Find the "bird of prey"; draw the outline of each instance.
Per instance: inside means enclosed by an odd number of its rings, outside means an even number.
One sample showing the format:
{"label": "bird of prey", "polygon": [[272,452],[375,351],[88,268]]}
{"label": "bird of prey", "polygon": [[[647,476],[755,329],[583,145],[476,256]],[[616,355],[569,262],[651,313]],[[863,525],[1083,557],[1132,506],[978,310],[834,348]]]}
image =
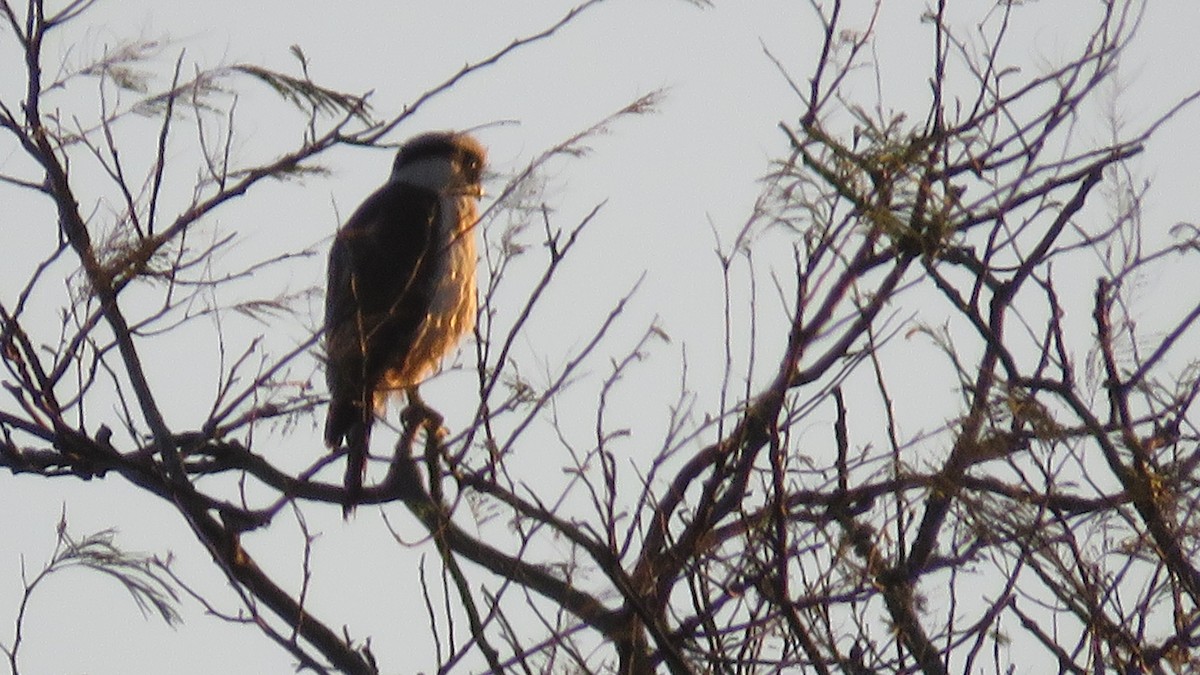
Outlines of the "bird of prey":
{"label": "bird of prey", "polygon": [[361,496],[371,429],[377,409],[383,408],[389,395],[403,390],[411,403],[417,403],[416,388],[467,331],[473,330],[476,311],[475,269],[476,265],[475,225],[486,151],[475,139],[465,133],[435,132],[414,137],[399,148],[388,183],[367,198],[338,231],[329,256],[324,331],[327,381],[331,398],[324,432],[326,444],[335,451],[344,443],[347,449],[344,511],[348,516]]}

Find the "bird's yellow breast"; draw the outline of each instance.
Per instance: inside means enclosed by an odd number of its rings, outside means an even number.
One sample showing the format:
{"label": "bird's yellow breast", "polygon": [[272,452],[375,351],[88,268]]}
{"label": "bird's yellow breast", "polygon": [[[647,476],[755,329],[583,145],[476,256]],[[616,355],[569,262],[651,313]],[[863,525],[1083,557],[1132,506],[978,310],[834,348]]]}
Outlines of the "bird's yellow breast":
{"label": "bird's yellow breast", "polygon": [[436,229],[440,252],[434,274],[435,279],[429,309],[402,364],[391,364],[384,376],[383,392],[401,390],[419,383],[435,371],[442,359],[453,350],[463,335],[474,329],[477,308],[475,274],[477,258],[474,227],[477,216],[474,197],[442,197],[442,221]]}

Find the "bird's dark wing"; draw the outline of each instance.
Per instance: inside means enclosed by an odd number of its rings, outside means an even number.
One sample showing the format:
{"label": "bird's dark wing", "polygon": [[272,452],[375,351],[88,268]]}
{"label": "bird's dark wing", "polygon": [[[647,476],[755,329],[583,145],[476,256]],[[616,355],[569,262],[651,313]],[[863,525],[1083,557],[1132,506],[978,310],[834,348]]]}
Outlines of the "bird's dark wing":
{"label": "bird's dark wing", "polygon": [[428,300],[429,284],[423,287],[417,273],[429,253],[428,249],[433,239],[432,231],[440,216],[440,205],[436,193],[404,184],[384,186],[365,201],[338,232],[330,252],[325,313],[325,331],[327,337],[331,329],[351,321],[359,314],[374,314],[388,311],[397,300]]}
{"label": "bird's dark wing", "polygon": [[404,360],[428,310],[433,290],[434,229],[440,217],[439,197],[433,192],[401,184],[390,184],[371,195],[338,232],[330,252],[324,328],[327,357],[327,380],[331,395],[324,436],[329,447],[348,446],[347,499],[357,500],[366,459],[375,391],[388,367]]}

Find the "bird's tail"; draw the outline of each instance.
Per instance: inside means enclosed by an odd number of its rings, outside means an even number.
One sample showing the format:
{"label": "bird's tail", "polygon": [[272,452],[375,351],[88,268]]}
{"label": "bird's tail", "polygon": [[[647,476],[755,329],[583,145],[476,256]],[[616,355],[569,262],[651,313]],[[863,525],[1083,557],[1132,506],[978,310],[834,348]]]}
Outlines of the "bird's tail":
{"label": "bird's tail", "polygon": [[325,441],[329,447],[335,449],[341,447],[344,440],[347,451],[347,463],[344,481],[343,508],[344,517],[348,518],[354,511],[356,505],[361,502],[371,427],[374,417],[370,406],[356,405],[354,401],[336,400],[330,404],[325,427]]}
{"label": "bird's tail", "polygon": [[[344,480],[344,489],[343,516],[347,519],[351,516],[362,497],[363,483],[366,467],[367,453],[367,447],[369,443],[369,429],[363,425],[356,425],[355,431],[346,435],[348,452],[346,470]],[[360,428],[363,433],[356,433]]]}

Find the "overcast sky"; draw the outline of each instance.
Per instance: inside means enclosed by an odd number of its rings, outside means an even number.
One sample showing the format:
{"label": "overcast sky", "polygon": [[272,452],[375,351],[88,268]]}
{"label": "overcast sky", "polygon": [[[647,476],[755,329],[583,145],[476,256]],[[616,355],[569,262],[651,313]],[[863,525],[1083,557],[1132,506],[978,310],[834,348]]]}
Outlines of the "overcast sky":
{"label": "overcast sky", "polygon": [[[802,81],[816,57],[817,30],[807,1],[722,2],[704,11],[683,2],[612,0],[587,12],[562,33],[462,82],[396,131],[394,141],[428,129],[488,126],[479,132],[497,173],[514,172],[540,151],[652,90],[667,91],[658,114],[624,121],[594,143],[594,155],[551,167],[547,192],[561,227],[567,227],[601,201],[609,200],[553,301],[561,312],[543,319],[554,339],[522,346],[532,358],[557,366],[644,272],[646,278],[613,349],[617,351],[653,320],[674,339],[656,350],[668,376],[677,377],[681,346],[686,344],[699,382],[715,381],[720,369],[706,362],[721,355],[720,274],[713,251],[719,240],[727,244],[748,218],[772,159],[786,155],[786,140],[776,125],[797,118],[803,108],[763,49],[767,49]],[[133,38],[163,39],[166,46],[153,64],[165,78],[178,53],[201,68],[244,61],[295,73],[290,45],[302,46],[316,81],[350,92],[371,92],[381,114],[396,110],[461,67],[556,21],[567,8],[558,2],[232,1],[161,3],[148,0],[108,0],[95,8],[47,49],[47,61],[94,53]],[[143,618],[117,583],[74,571],[38,592],[27,619],[23,660],[29,673],[284,672],[292,660],[254,630],[207,618],[195,602],[184,602],[186,624],[175,631]],[[51,552],[58,515],[65,509],[73,533],[119,527],[119,543],[131,549],[177,555],[180,574],[208,590],[222,588],[207,556],[172,510],[117,479],[88,482],[2,476],[0,506],[8,524],[0,537],[0,641],[8,644],[21,590],[20,565],[36,571]],[[313,611],[336,626],[346,623],[357,638],[370,634],[381,663],[428,667],[430,655],[414,578],[417,556],[433,548],[393,546],[376,512],[367,509],[347,527],[334,505],[309,523],[322,534],[316,567],[322,586],[313,590]],[[277,248],[319,247],[321,255],[270,281],[298,289],[321,279],[327,240],[344,216],[387,177],[390,153],[363,150],[333,155],[328,176],[263,188],[220,219],[239,236],[239,252],[263,258]],[[1150,7],[1139,40],[1128,53],[1114,106],[1135,127],[1200,85],[1200,61],[1193,42],[1200,33],[1200,5],[1193,0],[1159,0]],[[1166,127],[1134,166],[1153,186],[1146,212],[1149,226],[1163,232],[1177,221],[1196,221],[1195,158],[1200,155],[1200,109],[1192,109]],[[919,22],[918,1],[888,2],[878,27],[884,106],[923,116],[930,27]],[[1042,0],[1017,8],[1017,36],[1008,56],[1025,68],[1041,68],[1078,47],[1085,16],[1099,0]],[[269,104],[262,86],[242,80],[246,92],[237,112],[238,152],[261,159],[291,146],[302,129]],[[298,538],[293,530],[250,545],[264,565],[280,564],[285,582],[297,580]],[[51,222],[21,222],[20,211],[0,207],[0,239],[17,247],[25,229],[49,230]],[[0,34],[0,92],[11,103],[18,95],[12,38]],[[322,450],[315,425],[274,451],[301,453],[300,465]],[[181,426],[202,416],[182,397],[167,412]],[[25,276],[0,270],[0,295],[7,303]],[[12,169],[15,152],[7,138],[0,140],[0,172]],[[186,168],[172,178],[186,195],[194,158],[180,157]],[[316,304],[307,325],[280,327],[279,334],[293,336],[315,328]],[[1098,106],[1084,112],[1099,134],[1104,111]],[[780,318],[779,304],[765,303],[764,326]],[[979,13],[986,0],[952,1]],[[94,106],[81,89],[70,105]],[[435,406],[451,397],[445,387],[431,396]],[[383,588],[356,583],[360,579],[390,580]],[[418,528],[400,517],[412,540],[418,539]],[[665,410],[670,397],[652,402],[651,412]],[[863,103],[874,105],[871,87],[863,86]],[[180,382],[189,382],[188,363],[180,363]],[[228,593],[218,598],[225,609],[236,607]],[[0,203],[15,197],[5,188]]]}

